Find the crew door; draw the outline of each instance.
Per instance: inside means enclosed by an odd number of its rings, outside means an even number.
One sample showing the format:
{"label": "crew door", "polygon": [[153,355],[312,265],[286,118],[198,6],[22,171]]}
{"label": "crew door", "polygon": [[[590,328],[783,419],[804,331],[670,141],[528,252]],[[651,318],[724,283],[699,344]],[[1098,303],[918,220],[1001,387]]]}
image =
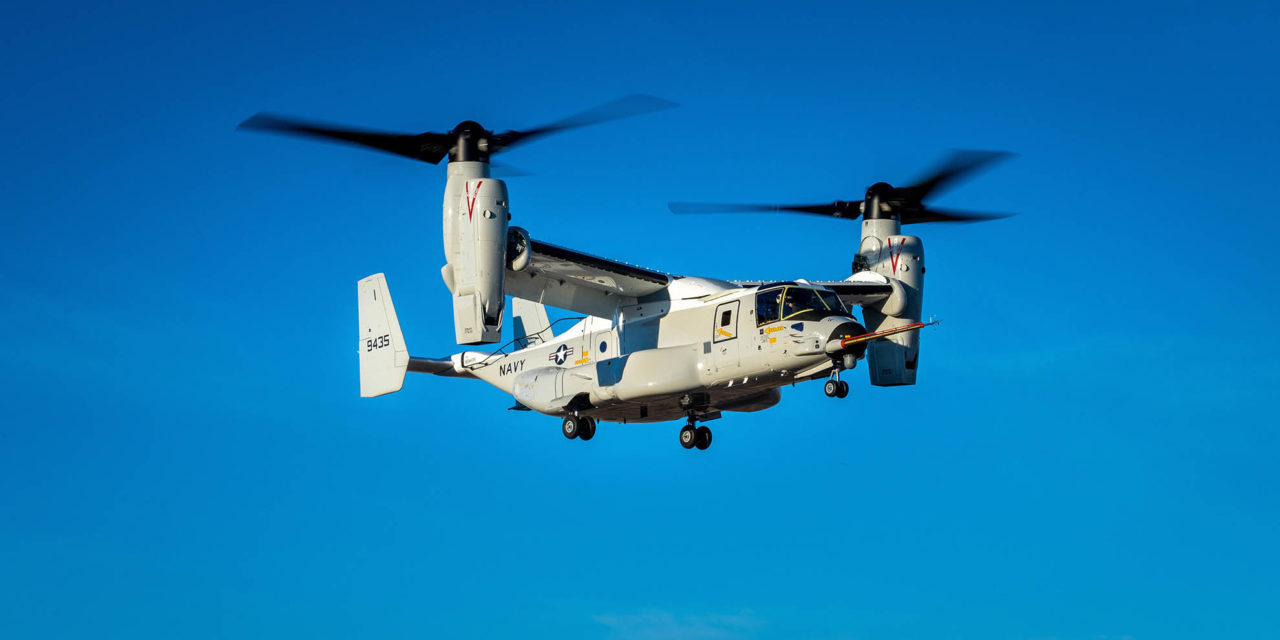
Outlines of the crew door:
{"label": "crew door", "polygon": [[717,371],[731,370],[739,368],[739,314],[740,300],[735,300],[718,305],[713,318],[712,337],[711,343],[713,359],[716,363]]}
{"label": "crew door", "polygon": [[594,333],[593,338],[587,348],[592,351],[592,361],[601,361],[610,359],[618,356],[616,343],[614,339],[612,330],[599,331]]}
{"label": "crew door", "polygon": [[594,332],[590,348],[593,350],[597,383],[601,388],[612,386],[619,381],[622,364],[618,351],[618,343],[615,332],[612,329]]}

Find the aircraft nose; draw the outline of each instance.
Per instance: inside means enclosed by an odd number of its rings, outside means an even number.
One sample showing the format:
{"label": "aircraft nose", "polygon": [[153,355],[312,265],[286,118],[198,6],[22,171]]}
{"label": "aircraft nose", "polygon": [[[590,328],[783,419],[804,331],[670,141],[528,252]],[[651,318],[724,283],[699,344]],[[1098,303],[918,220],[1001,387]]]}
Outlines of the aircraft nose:
{"label": "aircraft nose", "polygon": [[863,335],[867,333],[865,327],[856,321],[848,320],[835,327],[832,331],[828,339],[825,350],[830,355],[838,355],[851,354],[858,359],[865,357],[866,343],[862,342],[846,347],[842,344],[844,339]]}

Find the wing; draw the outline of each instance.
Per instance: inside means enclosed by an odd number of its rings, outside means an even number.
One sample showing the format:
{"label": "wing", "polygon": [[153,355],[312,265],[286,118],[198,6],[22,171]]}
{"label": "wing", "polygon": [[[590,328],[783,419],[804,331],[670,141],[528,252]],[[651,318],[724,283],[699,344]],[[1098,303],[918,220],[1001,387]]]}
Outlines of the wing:
{"label": "wing", "polygon": [[610,318],[619,305],[635,304],[636,299],[664,290],[675,277],[664,273],[584,253],[532,239],[529,244],[531,254],[528,265],[518,272],[508,270],[505,275],[504,287],[506,294],[546,305],[595,316]]}
{"label": "wing", "polygon": [[858,281],[839,281],[835,282],[817,281],[811,284],[823,286],[833,290],[847,307],[860,306],[879,302],[888,298],[893,293],[893,289],[887,280],[883,283]]}

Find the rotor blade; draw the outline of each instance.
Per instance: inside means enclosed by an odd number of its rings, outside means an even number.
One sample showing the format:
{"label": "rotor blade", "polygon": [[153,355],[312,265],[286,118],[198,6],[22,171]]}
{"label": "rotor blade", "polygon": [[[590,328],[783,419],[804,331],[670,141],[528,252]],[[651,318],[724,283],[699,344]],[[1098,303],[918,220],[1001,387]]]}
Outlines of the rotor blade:
{"label": "rotor blade", "polygon": [[527,177],[535,174],[531,172],[505,163],[499,163],[490,161],[491,175],[496,178]]}
{"label": "rotor blade", "polygon": [[496,147],[494,151],[513,146],[544,135],[570,129],[588,126],[619,119],[660,111],[678,106],[676,103],[648,95],[638,94],[624,97],[579,113],[541,127],[520,131],[509,131],[493,136],[492,141]]}
{"label": "rotor blade", "polygon": [[901,225],[932,222],[969,223],[1007,218],[1016,215],[1008,213],[978,212],[931,208],[912,211],[905,211],[901,213]]}
{"label": "rotor blade", "polygon": [[449,134],[425,133],[416,135],[353,129],[320,124],[266,113],[260,113],[240,123],[237,129],[260,130],[341,142],[366,147],[437,165],[447,153],[453,141]]}
{"label": "rotor blade", "polygon": [[911,186],[899,188],[895,190],[903,199],[918,202],[922,201],[932,193],[953,184],[959,178],[995,161],[1009,157],[1014,154],[1001,151],[973,151],[957,150],[952,153],[931,175]]}
{"label": "rotor blade", "polygon": [[805,213],[829,217],[846,218],[856,218],[861,214],[860,207],[861,201],[838,201],[828,204],[796,205],[767,205],[753,204],[670,202],[668,206],[670,211],[677,214],[701,214],[708,213],[715,214],[738,213]]}

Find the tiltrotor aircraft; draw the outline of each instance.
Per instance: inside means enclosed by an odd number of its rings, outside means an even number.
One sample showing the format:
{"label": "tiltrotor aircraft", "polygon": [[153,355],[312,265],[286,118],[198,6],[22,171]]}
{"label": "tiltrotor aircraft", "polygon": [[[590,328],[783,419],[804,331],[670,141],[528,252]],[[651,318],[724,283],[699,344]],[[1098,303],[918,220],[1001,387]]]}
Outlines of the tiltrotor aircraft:
{"label": "tiltrotor aircraft", "polygon": [[[844,398],[850,389],[840,375],[865,358],[872,386],[915,385],[917,374],[925,265],[921,239],[900,233],[902,224],[983,220],[1002,216],[945,211],[923,205],[926,196],[1002,154],[981,152],[958,153],[931,177],[906,188],[876,182],[861,200],[812,205],[671,204],[672,212],[783,211],[853,219],[862,217],[860,242],[849,277],[839,281],[729,281],[707,277],[677,276],[595,256],[532,239],[526,230],[511,225],[507,184],[491,176],[492,155],[549,133],[674,106],[655,98],[632,96],[540,128],[496,133],[468,120],[446,133],[400,134],[348,129],[259,113],[240,127],[341,141],[435,164],[448,157],[443,203],[444,282],[451,294],[456,343],[469,346],[499,343],[506,314],[514,339],[493,351],[464,351],[442,359],[410,357],[383,273],[358,282],[360,395],[371,398],[401,390],[406,371],[484,380],[514,397],[517,407],[561,417],[564,437],[592,440],[598,422],[645,423],[685,419],[678,437],[683,448],[707,449],[713,436],[706,423],[728,411],[749,412],[770,408],[781,400],[780,388],[800,381],[823,380],[826,396]],[[556,335],[544,304],[586,316]],[[865,325],[849,310],[861,306]]]}

